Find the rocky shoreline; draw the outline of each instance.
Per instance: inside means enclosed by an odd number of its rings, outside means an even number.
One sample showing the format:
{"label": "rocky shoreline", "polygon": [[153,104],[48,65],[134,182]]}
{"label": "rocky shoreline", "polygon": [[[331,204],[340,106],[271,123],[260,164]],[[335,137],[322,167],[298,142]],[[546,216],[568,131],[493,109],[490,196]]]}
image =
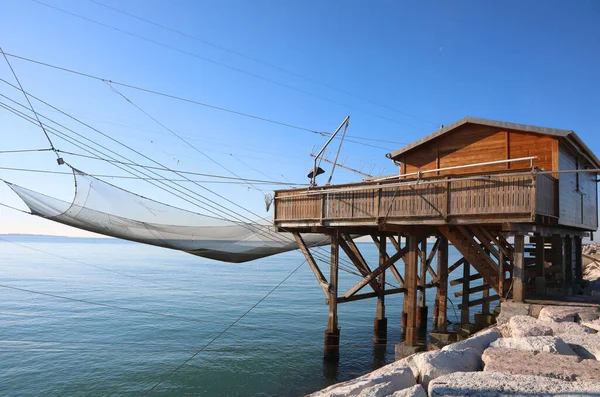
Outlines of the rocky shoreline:
{"label": "rocky shoreline", "polygon": [[[525,396],[600,396],[600,320],[600,304],[530,305],[504,302],[496,325],[459,342],[448,345],[439,350],[417,353],[357,378],[334,385],[309,395],[313,397],[339,397],[346,396],[369,397],[392,397]],[[600,283],[600,260],[595,260],[600,252],[600,244],[585,246],[583,251],[589,258],[584,268],[584,277],[593,287]]]}
{"label": "rocky shoreline", "polygon": [[358,378],[331,386],[310,396],[315,397],[338,397],[347,396],[370,397],[404,397],[497,396],[516,396],[533,395],[556,396],[579,395],[600,395],[600,333],[600,305],[582,306],[545,306],[540,310],[537,318],[528,315],[500,316],[496,326],[480,332],[467,339],[447,346],[439,350],[414,354]]}

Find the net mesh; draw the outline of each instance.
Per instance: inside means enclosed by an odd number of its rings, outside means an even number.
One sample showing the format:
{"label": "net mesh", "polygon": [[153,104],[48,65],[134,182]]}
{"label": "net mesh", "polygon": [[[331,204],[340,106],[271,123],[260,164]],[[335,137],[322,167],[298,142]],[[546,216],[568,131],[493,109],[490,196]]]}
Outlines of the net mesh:
{"label": "net mesh", "polygon": [[[291,234],[274,232],[272,225],[265,223],[241,223],[200,214],[164,204],[121,189],[73,168],[76,185],[75,197],[71,203],[61,200],[9,183],[9,187],[23,200],[33,214],[57,222],[92,232],[123,239],[187,252],[191,254],[221,261],[239,263],[297,249],[297,244]],[[328,244],[328,238],[314,235],[307,235],[305,241],[309,247]]]}

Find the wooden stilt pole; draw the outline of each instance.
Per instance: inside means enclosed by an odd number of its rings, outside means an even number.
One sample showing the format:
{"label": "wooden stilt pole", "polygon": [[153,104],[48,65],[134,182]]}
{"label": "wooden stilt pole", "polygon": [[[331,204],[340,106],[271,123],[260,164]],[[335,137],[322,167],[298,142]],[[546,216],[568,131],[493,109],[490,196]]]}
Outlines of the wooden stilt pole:
{"label": "wooden stilt pole", "polygon": [[499,258],[498,262],[499,266],[498,293],[501,301],[504,301],[504,298],[506,298],[505,287],[506,272],[505,261],[505,256],[504,254],[501,250],[499,253]]}
{"label": "wooden stilt pole", "polygon": [[556,270],[560,270],[560,274],[562,275],[562,279],[563,295],[566,291],[565,274],[566,274],[564,252],[564,244],[563,237],[560,235],[556,234],[552,236],[552,267]]}
{"label": "wooden stilt pole", "polygon": [[581,283],[583,279],[582,268],[582,240],[580,236],[576,236],[574,239],[575,249],[575,268],[574,277],[577,284]]}
{"label": "wooden stilt pole", "polygon": [[524,256],[524,236],[520,234],[514,235],[514,260],[513,283],[513,300],[516,302],[524,302],[525,295],[524,292],[525,269]]}
{"label": "wooden stilt pole", "polygon": [[[376,316],[374,320],[374,342],[377,344],[384,344],[387,340],[387,319],[385,316],[385,279],[386,271],[383,271],[378,277],[377,281],[379,286],[380,292],[378,296],[377,303]],[[388,258],[386,250],[387,240],[384,234],[379,236],[380,243],[379,246],[379,266],[382,266]]]}
{"label": "wooden stilt pole", "polygon": [[441,237],[440,245],[438,249],[437,268],[439,279],[439,283],[437,289],[437,294],[436,298],[438,309],[437,321],[433,325],[437,327],[437,331],[443,333],[447,332],[447,308],[448,286],[448,241],[445,237]]}
{"label": "wooden stilt pole", "polygon": [[427,273],[427,238],[424,238],[420,245],[420,267],[419,278],[418,287],[419,285],[417,320],[417,326],[420,332],[423,333],[426,331],[427,325],[428,313],[428,309],[426,305],[426,288],[425,288]]}
{"label": "wooden stilt pole", "polygon": [[417,296],[417,278],[418,252],[418,244],[416,236],[412,235],[406,236],[408,248],[408,257],[405,263],[405,286],[408,290],[405,294],[404,306],[406,315],[406,337],[405,341],[406,345],[411,346],[417,345],[418,339],[416,324]]}
{"label": "wooden stilt pole", "polygon": [[470,263],[464,260],[463,267],[463,278],[462,287],[461,324],[470,324],[469,300],[470,294],[469,295],[470,283]]}
{"label": "wooden stilt pole", "polygon": [[573,250],[574,246],[573,241],[573,237],[569,236],[564,237],[565,253],[565,267],[564,265],[565,272],[564,276],[565,280],[565,293],[568,295],[572,295],[573,288],[573,284],[574,264],[575,256]]}
{"label": "wooden stilt pole", "polygon": [[340,331],[338,327],[337,310],[338,275],[339,247],[339,232],[337,228],[331,236],[330,276],[329,279],[329,302],[328,321],[327,328],[325,332],[324,349],[325,358],[337,358],[339,355],[339,349]]}
{"label": "wooden stilt pole", "polygon": [[535,248],[536,280],[535,278],[536,294],[538,296],[542,296],[546,294],[545,264],[545,241],[544,237],[539,234],[536,234],[534,239],[535,243]]}

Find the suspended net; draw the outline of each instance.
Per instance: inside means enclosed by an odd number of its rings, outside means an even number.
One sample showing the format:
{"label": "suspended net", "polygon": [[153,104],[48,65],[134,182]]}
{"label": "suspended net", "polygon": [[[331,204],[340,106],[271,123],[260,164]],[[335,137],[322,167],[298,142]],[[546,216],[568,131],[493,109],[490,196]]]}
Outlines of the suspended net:
{"label": "suspended net", "polygon": [[[276,233],[269,223],[248,223],[236,222],[200,214],[171,206],[129,192],[73,168],[76,186],[74,200],[70,202],[57,199],[7,182],[9,186],[25,203],[33,214],[54,221],[81,229],[108,236],[183,251],[195,255],[221,261],[239,263],[297,249],[297,243],[290,233]],[[326,245],[329,240],[325,237],[306,235],[305,242],[310,246]]]}

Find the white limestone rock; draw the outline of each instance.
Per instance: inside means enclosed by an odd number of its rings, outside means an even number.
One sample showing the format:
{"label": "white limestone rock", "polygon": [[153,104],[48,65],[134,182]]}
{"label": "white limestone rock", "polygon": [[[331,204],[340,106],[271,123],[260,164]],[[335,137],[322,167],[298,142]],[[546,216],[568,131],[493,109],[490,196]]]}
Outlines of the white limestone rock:
{"label": "white limestone rock", "polygon": [[391,397],[427,397],[427,394],[424,388],[419,384],[418,384],[414,386],[413,387],[398,391],[392,394]]}
{"label": "white limestone rock", "polygon": [[573,322],[546,322],[545,324],[552,329],[553,335],[558,336],[569,334],[595,334],[597,331],[584,325]]}
{"label": "white limestone rock", "polygon": [[333,385],[320,391],[311,394],[312,397],[329,397],[358,396],[365,390],[372,388],[371,392],[376,393],[378,389],[375,387],[385,384],[387,388],[387,394],[414,386],[416,382],[417,373],[409,365],[414,355],[387,365],[372,372],[351,380]]}
{"label": "white limestone rock", "polygon": [[596,381],[600,380],[600,363],[596,360],[583,360],[575,355],[558,355],[547,353],[542,353],[527,351],[523,351],[501,348],[489,348],[483,354],[482,359],[485,364],[484,371],[499,372],[507,374],[543,376],[568,381]]}
{"label": "white limestone rock", "polygon": [[600,334],[572,333],[567,333],[560,336],[563,341],[568,344],[577,355],[584,359],[593,359],[600,360]]}
{"label": "white limestone rock", "polygon": [[467,348],[463,350],[446,350],[434,351],[418,354],[413,357],[413,364],[418,370],[418,380],[426,389],[430,381],[444,375],[455,372],[462,372],[479,371],[483,368],[481,359],[481,355],[478,350],[471,348]]}
{"label": "white limestone rock", "polygon": [[531,396],[558,397],[600,396],[600,382],[568,382],[541,376],[523,375],[510,375],[493,372],[476,372],[474,373],[454,373],[437,378],[429,384],[428,393],[430,397],[456,397],[477,396],[500,397]]}
{"label": "white limestone rock", "polygon": [[600,314],[597,307],[593,306],[585,306],[581,307],[575,306],[547,306],[542,308],[537,319],[546,322],[556,322],[560,323],[565,322],[575,322],[582,316],[584,316],[591,319],[600,317]]}
{"label": "white limestone rock", "polygon": [[593,319],[595,320],[585,321],[581,321],[580,324],[581,325],[588,328],[595,330],[596,332],[600,332],[600,319]]}
{"label": "white limestone rock", "polygon": [[504,348],[522,351],[551,353],[565,355],[576,355],[576,353],[560,338],[553,336],[534,336],[530,337],[501,338],[491,343],[489,348]]}
{"label": "white limestone rock", "polygon": [[498,328],[494,327],[489,329],[484,330],[473,335],[467,339],[448,345],[442,348],[442,351],[458,350],[462,350],[470,348],[474,349],[481,355],[485,349],[489,347],[491,343],[502,337],[502,335]]}
{"label": "white limestone rock", "polygon": [[363,389],[356,397],[383,397],[387,396],[395,390],[391,382],[385,382]]}
{"label": "white limestone rock", "polygon": [[553,330],[545,323],[527,315],[518,315],[511,318],[508,323],[508,334],[512,337],[544,336],[550,336],[553,334]]}

